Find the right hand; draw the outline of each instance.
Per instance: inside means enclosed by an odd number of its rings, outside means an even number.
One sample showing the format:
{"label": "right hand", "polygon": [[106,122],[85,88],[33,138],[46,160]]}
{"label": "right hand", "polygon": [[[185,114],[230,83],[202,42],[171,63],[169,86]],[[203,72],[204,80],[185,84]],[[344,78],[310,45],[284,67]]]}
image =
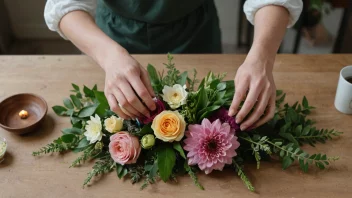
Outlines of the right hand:
{"label": "right hand", "polygon": [[105,82],[105,88],[104,92],[110,106],[111,110],[118,114],[121,118],[128,119],[132,119],[145,116],[150,118],[150,111],[154,111],[156,107],[153,98],[155,95],[151,85],[148,73],[127,51],[119,52],[120,53],[115,53],[110,56],[108,54],[104,62],[103,69],[104,67],[106,75]]}

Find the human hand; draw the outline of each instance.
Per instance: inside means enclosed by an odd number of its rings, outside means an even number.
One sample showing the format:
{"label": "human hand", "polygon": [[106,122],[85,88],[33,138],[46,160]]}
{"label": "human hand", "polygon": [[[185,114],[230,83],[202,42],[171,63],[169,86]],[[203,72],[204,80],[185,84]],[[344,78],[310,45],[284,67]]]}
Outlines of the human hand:
{"label": "human hand", "polygon": [[132,119],[143,116],[150,117],[150,112],[156,109],[155,103],[152,98],[156,96],[151,85],[148,73],[127,51],[121,51],[107,56],[102,67],[103,67],[106,73],[105,84],[105,88],[104,92],[110,106],[111,110],[118,114],[121,117],[125,119]]}
{"label": "human hand", "polygon": [[[237,72],[234,80],[235,84],[235,92],[233,100],[231,106],[229,110],[229,115],[232,116],[236,115],[236,122],[239,124],[242,131],[246,130],[248,127],[255,128],[267,122],[273,118],[275,111],[276,89],[273,77],[272,71],[273,65],[273,61],[270,61],[261,59],[259,60],[255,58],[253,59],[247,57],[246,61],[241,65]],[[245,99],[243,106],[239,109],[241,102]],[[254,106],[254,111],[246,118],[249,113]]]}

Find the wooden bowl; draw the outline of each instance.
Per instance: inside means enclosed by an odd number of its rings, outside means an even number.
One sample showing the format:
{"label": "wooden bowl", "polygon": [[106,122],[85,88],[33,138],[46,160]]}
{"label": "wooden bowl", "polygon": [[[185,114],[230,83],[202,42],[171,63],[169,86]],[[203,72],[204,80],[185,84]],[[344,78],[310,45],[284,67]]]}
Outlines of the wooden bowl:
{"label": "wooden bowl", "polygon": [[[39,126],[43,120],[47,112],[48,108],[46,101],[41,97],[34,94],[26,93],[14,95],[3,100],[0,104],[0,126],[6,130],[13,133],[18,134],[23,134],[31,132]],[[21,119],[18,113],[22,110],[28,111],[29,116],[25,119]]]}

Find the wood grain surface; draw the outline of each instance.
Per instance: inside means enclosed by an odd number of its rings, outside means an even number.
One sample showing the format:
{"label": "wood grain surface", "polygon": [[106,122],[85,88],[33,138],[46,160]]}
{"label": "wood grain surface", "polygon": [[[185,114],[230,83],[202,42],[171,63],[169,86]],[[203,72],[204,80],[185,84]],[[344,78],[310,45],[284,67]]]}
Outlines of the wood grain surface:
{"label": "wood grain surface", "polygon": [[[332,128],[345,132],[343,137],[323,145],[318,145],[314,148],[307,146],[306,149],[311,152],[321,152],[342,158],[326,170],[321,171],[314,168],[307,174],[301,172],[296,164],[283,172],[280,163],[262,163],[261,169],[256,170],[254,165],[248,165],[245,170],[256,188],[256,193],[252,193],[247,190],[233,171],[215,172],[210,175],[199,175],[200,182],[205,186],[205,192],[194,186],[190,178],[186,176],[178,178],[178,183],[168,183],[160,182],[140,192],[140,184],[131,185],[130,180],[119,180],[114,172],[97,179],[91,186],[83,189],[82,184],[92,164],[88,163],[77,168],[69,168],[70,163],[76,158],[78,154],[52,155],[37,157],[31,156],[32,151],[36,150],[60,136],[60,129],[70,127],[69,119],[56,116],[50,107],[58,104],[62,104],[62,100],[70,94],[71,83],[92,87],[96,82],[102,91],[104,84],[104,71],[86,56],[0,56],[0,100],[6,97],[17,93],[28,92],[37,94],[45,98],[49,106],[49,111],[43,125],[39,130],[27,135],[19,136],[0,129],[0,135],[8,140],[8,150],[5,161],[0,166],[0,197],[53,197],[68,198],[83,197],[87,198],[94,197],[141,197],[145,198],[170,197],[219,197],[223,198],[228,197],[254,198],[259,197],[302,198],[328,197],[345,198],[352,197],[352,139],[352,115],[345,115],[337,111],[333,105],[340,69],[347,65],[352,64],[352,55],[279,55],[275,63],[274,76],[277,88],[282,89],[287,93],[287,101],[291,103],[297,100],[301,100],[304,95],[309,99],[311,105],[318,107],[310,117],[317,121],[317,127]],[[175,55],[176,66],[181,70],[197,69],[201,77],[211,70],[218,72],[228,72],[227,80],[233,78],[237,69],[246,57],[242,55]],[[145,67],[149,62],[161,70],[166,59],[166,55],[136,55],[135,58]]]}

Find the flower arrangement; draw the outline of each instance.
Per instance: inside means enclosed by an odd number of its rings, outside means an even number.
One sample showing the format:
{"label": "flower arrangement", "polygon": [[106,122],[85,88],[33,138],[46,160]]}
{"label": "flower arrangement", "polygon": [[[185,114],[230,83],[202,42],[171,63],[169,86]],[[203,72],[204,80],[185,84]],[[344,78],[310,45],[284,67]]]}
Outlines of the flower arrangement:
{"label": "flower arrangement", "polygon": [[155,68],[149,64],[147,68],[156,96],[154,100],[157,107],[151,114],[149,118],[142,117],[135,120],[123,120],[111,111],[103,92],[98,91],[97,86],[90,89],[84,85],[83,94],[77,85],[73,84],[73,95],[63,100],[64,106],[54,106],[53,110],[57,115],[69,117],[72,127],[63,129],[60,137],[38,151],[32,152],[34,156],[49,153],[70,151],[82,154],[70,165],[73,167],[88,161],[96,161],[82,186],[88,185],[93,177],[116,170],[118,178],[129,177],[133,183],[143,180],[142,189],[160,179],[166,182],[174,178],[178,175],[187,173],[199,188],[204,189],[196,177],[199,171],[209,174],[213,171],[217,170],[221,171],[226,167],[232,168],[244,183],[249,190],[254,191],[254,187],[245,174],[243,167],[246,163],[256,162],[258,170],[262,160],[281,160],[283,170],[287,168],[296,161],[305,173],[312,164],[322,170],[339,157],[329,157],[322,153],[309,154],[300,147],[305,144],[309,144],[313,146],[318,143],[323,143],[342,133],[334,130],[318,129],[314,126],[314,122],[306,117],[314,107],[310,106],[307,99],[303,97],[302,103],[297,102],[292,105],[284,104],[285,94],[281,91],[277,90],[276,111],[273,120],[258,128],[242,132],[233,117],[228,116],[228,110],[234,94],[234,81],[223,81],[225,75],[216,75],[211,72],[202,80],[197,88],[196,69],[191,79],[186,72],[181,73],[172,62],[173,57],[168,54],[167,72],[165,76],[157,72]]}

